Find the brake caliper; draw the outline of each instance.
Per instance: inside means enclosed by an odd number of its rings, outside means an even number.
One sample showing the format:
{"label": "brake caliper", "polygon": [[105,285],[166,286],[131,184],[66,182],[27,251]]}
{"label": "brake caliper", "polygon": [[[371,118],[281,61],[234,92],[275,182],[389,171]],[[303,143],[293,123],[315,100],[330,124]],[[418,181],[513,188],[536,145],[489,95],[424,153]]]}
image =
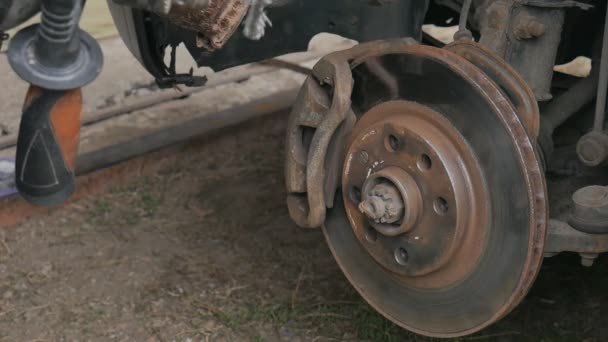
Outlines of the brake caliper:
{"label": "brake caliper", "polygon": [[325,56],[314,66],[312,75],[307,78],[294,105],[288,125],[287,136],[286,169],[287,204],[292,220],[301,227],[312,228],[321,227],[325,221],[326,209],[333,207],[335,193],[340,183],[341,168],[343,163],[346,141],[356,121],[356,117],[351,108],[351,98],[353,87],[351,68],[357,61],[375,51],[384,51],[389,47],[397,50],[401,47],[418,44],[414,39],[407,38],[360,44],[348,50],[336,52]]}

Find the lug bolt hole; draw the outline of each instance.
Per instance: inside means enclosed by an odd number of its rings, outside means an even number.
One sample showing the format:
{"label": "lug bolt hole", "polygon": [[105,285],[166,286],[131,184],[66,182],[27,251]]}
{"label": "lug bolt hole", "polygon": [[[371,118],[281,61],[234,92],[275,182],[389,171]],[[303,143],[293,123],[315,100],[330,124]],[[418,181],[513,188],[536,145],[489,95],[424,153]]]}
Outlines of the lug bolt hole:
{"label": "lug bolt hole", "polygon": [[386,146],[389,151],[394,152],[400,150],[402,147],[402,143],[400,139],[396,136],[392,134],[388,136],[386,144],[388,146]]}
{"label": "lug bolt hole", "polygon": [[354,203],[358,204],[360,203],[362,198],[361,194],[361,190],[358,187],[354,186],[356,187],[352,187],[349,192],[349,197]]}
{"label": "lug bolt hole", "polygon": [[407,265],[407,264],[409,260],[409,255],[406,249],[402,247],[395,249],[394,254],[395,259],[398,264],[403,266]]}
{"label": "lug bolt hole", "polygon": [[430,157],[426,154],[423,154],[418,158],[417,165],[420,171],[428,171],[431,169],[432,165],[432,161]]}
{"label": "lug bolt hole", "polygon": [[443,197],[439,197],[434,201],[433,205],[435,212],[439,215],[445,215],[448,211],[449,208],[448,203]]}
{"label": "lug bolt hole", "polygon": [[366,225],[365,230],[365,237],[367,241],[371,243],[375,243],[376,242],[378,238],[378,234],[376,230],[371,226],[370,225]]}

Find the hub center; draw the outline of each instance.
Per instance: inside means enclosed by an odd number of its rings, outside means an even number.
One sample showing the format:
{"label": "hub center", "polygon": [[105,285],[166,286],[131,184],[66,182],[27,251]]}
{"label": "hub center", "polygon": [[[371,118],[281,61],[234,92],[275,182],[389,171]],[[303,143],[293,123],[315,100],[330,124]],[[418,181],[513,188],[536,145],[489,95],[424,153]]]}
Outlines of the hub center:
{"label": "hub center", "polygon": [[416,222],[421,210],[422,200],[419,188],[415,181],[409,174],[399,167],[388,167],[370,175],[366,180],[363,186],[362,193],[362,200],[358,207],[361,212],[366,216],[371,226],[380,233],[386,236],[395,236],[406,233],[412,229]]}
{"label": "hub center", "polygon": [[[432,109],[421,105],[404,101],[393,101],[374,107],[364,114],[354,129],[347,153],[342,182],[345,196],[345,209],[356,237],[364,248],[378,263],[398,276],[402,280],[422,287],[447,285],[455,282],[467,274],[476,261],[478,250],[473,246],[482,244],[483,234],[478,233],[479,221],[485,220],[484,215],[478,209],[484,202],[483,184],[470,176],[477,174],[477,163],[463,137],[454,129],[452,124]],[[461,258],[466,262],[455,262],[454,258]]]}

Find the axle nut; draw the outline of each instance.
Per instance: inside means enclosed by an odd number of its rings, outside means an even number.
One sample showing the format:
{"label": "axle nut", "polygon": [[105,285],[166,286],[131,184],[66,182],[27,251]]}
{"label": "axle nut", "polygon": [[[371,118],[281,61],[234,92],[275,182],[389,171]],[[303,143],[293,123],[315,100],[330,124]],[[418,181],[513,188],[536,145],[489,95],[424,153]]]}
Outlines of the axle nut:
{"label": "axle nut", "polygon": [[403,201],[398,189],[394,186],[386,183],[381,183],[372,188],[366,200],[360,203],[359,210],[370,219],[377,223],[395,223],[403,218],[405,208]]}
{"label": "axle nut", "polygon": [[405,171],[396,167],[388,167],[370,175],[364,183],[362,191],[362,201],[358,207],[359,211],[365,215],[369,220],[372,227],[380,233],[386,236],[395,236],[406,233],[413,229],[422,209],[422,199],[419,187],[413,178]]}

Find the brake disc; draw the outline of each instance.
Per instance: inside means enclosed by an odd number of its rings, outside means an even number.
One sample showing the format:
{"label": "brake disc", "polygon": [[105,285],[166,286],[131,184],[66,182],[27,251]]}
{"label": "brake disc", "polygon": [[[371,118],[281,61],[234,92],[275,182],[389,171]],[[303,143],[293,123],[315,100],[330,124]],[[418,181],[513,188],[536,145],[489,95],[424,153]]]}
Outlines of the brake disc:
{"label": "brake disc", "polygon": [[533,91],[520,74],[509,64],[485,46],[468,40],[458,40],[445,47],[447,49],[459,55],[472,63],[479,68],[494,81],[514,105],[518,115],[521,118],[529,133],[534,139],[538,138],[540,129],[540,114],[538,104]]}
{"label": "brake disc", "polygon": [[506,315],[522,300],[532,284],[541,265],[547,225],[546,187],[535,143],[513,103],[504,91],[483,71],[464,58],[448,50],[422,46],[403,46],[396,50],[373,49],[357,58],[350,59],[354,84],[351,98],[353,113],[359,118],[348,140],[342,178],[342,197],[328,213],[323,229],[333,254],[344,273],[358,291],[375,309],[400,326],[420,334],[439,337],[463,336],[480,330]]}

